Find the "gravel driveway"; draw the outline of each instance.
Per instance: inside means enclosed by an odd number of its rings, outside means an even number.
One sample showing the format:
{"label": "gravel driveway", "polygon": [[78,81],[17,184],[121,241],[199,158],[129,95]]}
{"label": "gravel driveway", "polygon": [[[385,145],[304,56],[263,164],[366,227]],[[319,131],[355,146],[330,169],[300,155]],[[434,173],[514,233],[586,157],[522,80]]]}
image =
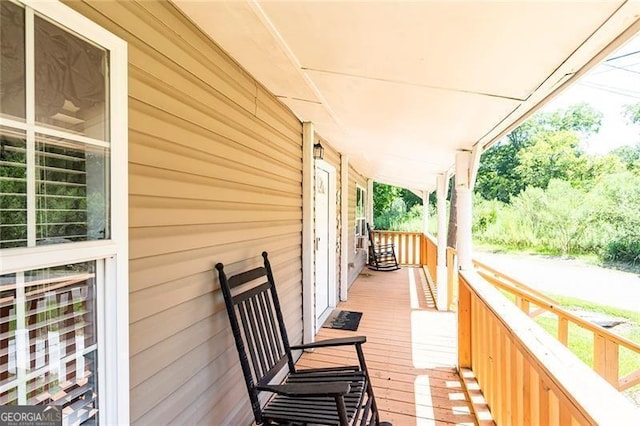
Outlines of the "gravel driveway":
{"label": "gravel driveway", "polygon": [[501,254],[475,251],[474,258],[542,292],[568,296],[604,305],[640,312],[640,275],[594,266],[580,260],[539,255],[521,254]]}

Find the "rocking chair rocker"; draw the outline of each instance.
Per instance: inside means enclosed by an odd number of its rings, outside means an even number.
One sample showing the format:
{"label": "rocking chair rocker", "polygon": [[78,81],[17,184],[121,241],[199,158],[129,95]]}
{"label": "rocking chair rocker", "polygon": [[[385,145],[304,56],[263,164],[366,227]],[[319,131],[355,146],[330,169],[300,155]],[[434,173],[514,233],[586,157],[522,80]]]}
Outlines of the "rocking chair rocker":
{"label": "rocking chair rocker", "polygon": [[[227,278],[222,263],[216,265],[222,290],[255,420],[257,425],[308,424],[337,425],[391,425],[386,422],[381,423],[366,365],[362,347],[366,340],[364,336],[340,338],[299,345],[290,345],[288,339],[271,268],[266,252],[262,252],[265,267],[259,267]],[[352,366],[310,369],[296,369],[292,351],[336,346],[354,346],[360,365]],[[284,369],[289,369],[283,384],[272,384],[273,379]],[[271,394],[265,405],[261,403],[263,393]]]}

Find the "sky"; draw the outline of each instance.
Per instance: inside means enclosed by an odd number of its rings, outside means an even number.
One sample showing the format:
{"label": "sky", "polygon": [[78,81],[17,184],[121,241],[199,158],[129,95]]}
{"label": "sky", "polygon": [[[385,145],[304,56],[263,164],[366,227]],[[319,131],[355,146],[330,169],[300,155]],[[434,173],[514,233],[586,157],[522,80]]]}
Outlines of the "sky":
{"label": "sky", "polygon": [[640,36],[637,36],[612,54],[600,65],[596,67],[577,82],[544,107],[543,111],[551,111],[581,102],[587,102],[593,107],[603,113],[602,125],[598,134],[583,142],[583,147],[588,153],[597,154],[604,154],[617,147],[624,145],[634,145],[640,141],[640,125],[629,125],[623,115],[623,107],[627,104],[640,102]]}

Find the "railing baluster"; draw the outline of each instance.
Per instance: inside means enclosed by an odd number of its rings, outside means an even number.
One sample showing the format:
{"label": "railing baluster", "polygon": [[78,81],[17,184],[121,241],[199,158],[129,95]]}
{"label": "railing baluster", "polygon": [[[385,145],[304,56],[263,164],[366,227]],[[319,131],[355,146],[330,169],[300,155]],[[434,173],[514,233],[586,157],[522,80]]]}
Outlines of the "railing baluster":
{"label": "railing baluster", "polygon": [[408,248],[407,239],[405,234],[399,234],[398,236],[401,242],[402,247],[401,252],[402,250],[404,256],[403,262],[404,264],[408,264]]}
{"label": "railing baluster", "polygon": [[516,304],[520,310],[521,309],[525,314],[529,315],[530,311],[530,305],[529,301],[519,296],[516,296]]}
{"label": "railing baluster", "polygon": [[560,342],[567,347],[568,343],[568,328],[569,322],[567,318],[563,316],[559,316],[558,321],[558,330],[557,337]]}
{"label": "railing baluster", "polygon": [[562,426],[566,424],[571,424],[569,423],[560,423],[560,407],[559,400],[555,394],[547,389],[548,397],[549,417],[548,421],[550,426]]}
{"label": "railing baluster", "polygon": [[468,288],[465,287],[461,292],[458,313],[458,337],[459,345],[458,349],[459,359],[459,364],[460,368],[471,368],[472,364],[471,355],[472,346],[471,335],[471,328],[472,324],[471,317],[472,312],[471,305],[471,294]]}
{"label": "railing baluster", "polygon": [[510,424],[514,425],[523,424],[523,402],[521,390],[523,386],[523,360],[521,352],[517,350],[517,347],[510,341],[511,347],[512,370],[509,371],[513,371],[512,380],[512,415]]}
{"label": "railing baluster", "polygon": [[594,333],[594,367],[593,365],[594,370],[617,389],[619,388],[618,372],[619,360],[619,346],[614,342],[608,339],[603,335],[598,333]]}
{"label": "railing baluster", "polygon": [[543,378],[539,378],[538,383],[539,417],[539,425],[550,425],[550,421],[549,398],[549,389],[542,379]]}

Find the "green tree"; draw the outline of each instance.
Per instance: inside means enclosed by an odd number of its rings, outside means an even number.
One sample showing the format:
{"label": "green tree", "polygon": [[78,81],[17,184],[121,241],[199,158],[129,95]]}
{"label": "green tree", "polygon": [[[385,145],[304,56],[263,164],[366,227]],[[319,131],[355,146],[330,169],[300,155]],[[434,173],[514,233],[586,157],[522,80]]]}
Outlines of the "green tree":
{"label": "green tree", "polygon": [[[485,152],[481,158],[476,187],[476,191],[486,199],[496,199],[506,203],[525,189],[528,184],[527,179],[532,167],[540,167],[541,171],[545,170],[544,164],[538,164],[535,154],[539,151],[546,151],[549,146],[544,146],[525,155],[528,164],[521,166],[521,151],[529,149],[535,144],[542,141],[549,145],[562,145],[558,139],[563,139],[558,135],[554,137],[549,136],[558,133],[564,137],[573,133],[574,138],[567,140],[573,147],[576,156],[580,156],[576,148],[580,136],[587,136],[598,132],[601,125],[602,114],[584,102],[557,111],[537,114],[510,133],[505,140],[501,141]],[[566,151],[564,157],[556,161],[551,161],[546,169],[550,172],[560,162],[568,160],[571,155],[571,151]],[[538,179],[543,182],[537,185],[544,185],[557,175],[552,174]],[[586,169],[582,167],[581,173],[585,173]]]}
{"label": "green tree", "polygon": [[511,197],[521,192],[524,187],[521,181],[519,173],[516,169],[519,164],[519,160],[517,154],[522,149],[523,145],[513,142],[510,134],[507,139],[498,143],[482,154],[478,172],[475,191],[480,194],[486,199],[496,199],[503,202],[509,202]]}
{"label": "green tree", "polygon": [[598,133],[601,127],[603,114],[595,109],[585,102],[581,102],[570,106],[566,108],[547,113],[543,113],[537,114],[533,121],[533,125],[545,131],[572,131],[584,136],[589,136]]}
{"label": "green tree", "polygon": [[393,186],[375,182],[373,184],[373,202],[374,218],[382,216],[385,212],[390,210],[395,199],[399,197],[400,188]]}
{"label": "green tree", "polygon": [[610,155],[614,156],[620,159],[628,171],[630,171],[636,174],[640,174],[640,142],[634,146],[625,146],[619,147],[611,151]]}
{"label": "green tree", "polygon": [[422,228],[422,198],[418,196],[409,190],[376,182],[375,181],[373,186],[374,216],[374,228],[379,229],[402,231],[420,231]]}
{"label": "green tree", "polygon": [[623,107],[623,115],[627,120],[629,124],[640,124],[640,103],[636,103],[632,104],[628,104]]}
{"label": "green tree", "polygon": [[422,198],[417,195],[411,191],[405,188],[400,188],[399,191],[400,198],[404,201],[407,211],[411,210],[417,205],[422,205]]}
{"label": "green tree", "polygon": [[548,132],[542,132],[535,136],[531,144],[517,153],[519,163],[516,167],[516,172],[520,177],[521,182],[524,187],[530,186],[546,188],[552,179],[560,179],[575,183],[579,182],[587,175],[588,165],[587,157],[580,151],[579,146],[580,139],[574,131],[568,130],[559,130]]}
{"label": "green tree", "polygon": [[539,228],[541,238],[545,240],[547,245],[565,255],[577,252],[583,235],[588,225],[589,205],[584,202],[586,194],[572,186],[567,181],[553,179],[549,183],[544,195],[546,206],[544,213],[544,221]]}
{"label": "green tree", "polygon": [[627,172],[604,176],[598,183],[591,192],[594,214],[597,224],[610,236],[607,240],[604,249],[603,255],[606,259],[633,262],[640,262],[640,176]]}

